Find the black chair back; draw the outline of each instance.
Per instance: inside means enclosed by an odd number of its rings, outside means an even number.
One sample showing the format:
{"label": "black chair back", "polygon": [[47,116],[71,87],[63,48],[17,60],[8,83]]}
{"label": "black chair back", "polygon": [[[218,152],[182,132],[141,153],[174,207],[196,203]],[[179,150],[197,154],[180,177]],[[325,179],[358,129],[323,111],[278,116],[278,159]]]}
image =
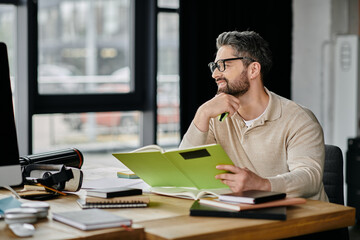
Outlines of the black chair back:
{"label": "black chair back", "polygon": [[339,147],[332,145],[325,145],[325,158],[324,171],[323,180],[325,191],[327,194],[331,203],[335,203],[344,205],[344,185],[343,162],[343,157],[341,149]]}

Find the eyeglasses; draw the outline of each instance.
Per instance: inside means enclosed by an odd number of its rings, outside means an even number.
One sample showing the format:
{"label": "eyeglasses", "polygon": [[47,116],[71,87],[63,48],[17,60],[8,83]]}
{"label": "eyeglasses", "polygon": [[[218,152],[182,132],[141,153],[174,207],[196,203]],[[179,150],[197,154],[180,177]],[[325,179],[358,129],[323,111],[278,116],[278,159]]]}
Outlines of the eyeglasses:
{"label": "eyeglasses", "polygon": [[226,67],[225,66],[225,62],[227,61],[238,60],[247,59],[251,61],[251,62],[255,62],[255,60],[251,58],[247,57],[239,57],[235,58],[221,59],[215,62],[210,62],[208,65],[210,69],[211,73],[213,73],[214,72],[216,68],[221,72],[225,71]]}

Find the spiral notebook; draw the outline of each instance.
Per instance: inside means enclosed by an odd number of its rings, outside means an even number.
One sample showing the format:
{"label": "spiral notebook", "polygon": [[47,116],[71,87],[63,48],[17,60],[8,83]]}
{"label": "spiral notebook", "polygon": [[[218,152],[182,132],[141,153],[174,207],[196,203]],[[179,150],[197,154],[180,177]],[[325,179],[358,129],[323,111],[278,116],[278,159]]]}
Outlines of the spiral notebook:
{"label": "spiral notebook", "polygon": [[94,208],[136,208],[147,207],[151,199],[147,196],[128,196],[126,197],[117,197],[108,199],[93,197],[87,197],[84,199],[78,199],[77,202],[81,208],[85,209]]}

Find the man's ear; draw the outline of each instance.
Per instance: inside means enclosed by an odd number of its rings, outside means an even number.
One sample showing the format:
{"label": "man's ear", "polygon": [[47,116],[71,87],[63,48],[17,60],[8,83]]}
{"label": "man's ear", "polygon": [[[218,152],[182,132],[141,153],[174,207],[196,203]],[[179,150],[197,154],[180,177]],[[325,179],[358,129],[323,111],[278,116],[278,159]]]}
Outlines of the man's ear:
{"label": "man's ear", "polygon": [[261,72],[261,67],[260,63],[256,62],[253,62],[249,65],[248,70],[249,78],[252,79],[254,79],[260,76]]}

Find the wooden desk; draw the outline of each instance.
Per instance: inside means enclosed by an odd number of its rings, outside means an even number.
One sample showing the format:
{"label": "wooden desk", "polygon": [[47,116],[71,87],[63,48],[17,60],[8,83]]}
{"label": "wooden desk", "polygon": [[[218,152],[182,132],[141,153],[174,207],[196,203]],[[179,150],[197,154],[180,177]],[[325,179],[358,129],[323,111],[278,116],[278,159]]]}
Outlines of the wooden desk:
{"label": "wooden desk", "polygon": [[[132,218],[135,224],[134,231],[129,232],[125,231],[121,228],[117,228],[89,231],[82,231],[58,222],[51,220],[51,212],[48,219],[39,222],[35,224],[37,230],[34,236],[26,239],[219,239],[235,239],[266,239],[283,238],[350,226],[355,224],[355,209],[350,207],[317,201],[309,200],[306,204],[294,206],[288,208],[288,220],[284,221],[227,218],[193,217],[189,216],[189,209],[193,202],[192,200],[188,200],[154,195],[150,195],[151,202],[150,207],[146,208],[128,209],[116,209],[106,210],[116,214]],[[51,211],[55,212],[81,209],[76,203],[77,195],[68,195],[53,200],[47,201],[51,206]],[[0,239],[17,239],[2,220],[0,223]],[[6,190],[0,190],[0,198],[4,195],[10,195]],[[80,191],[80,195],[85,193]]]}
{"label": "wooden desk", "polygon": [[[350,226],[355,224],[355,208],[312,200],[308,200],[306,204],[289,207],[288,208],[286,221],[261,220],[251,219],[223,218],[205,217],[191,217],[188,210],[193,201],[167,198],[166,204],[168,209],[174,208],[178,210],[181,215],[150,221],[143,221],[137,222],[145,227],[146,237],[149,239],[242,239],[276,239],[296,236]],[[159,202],[163,202],[165,197],[157,197]]]}

